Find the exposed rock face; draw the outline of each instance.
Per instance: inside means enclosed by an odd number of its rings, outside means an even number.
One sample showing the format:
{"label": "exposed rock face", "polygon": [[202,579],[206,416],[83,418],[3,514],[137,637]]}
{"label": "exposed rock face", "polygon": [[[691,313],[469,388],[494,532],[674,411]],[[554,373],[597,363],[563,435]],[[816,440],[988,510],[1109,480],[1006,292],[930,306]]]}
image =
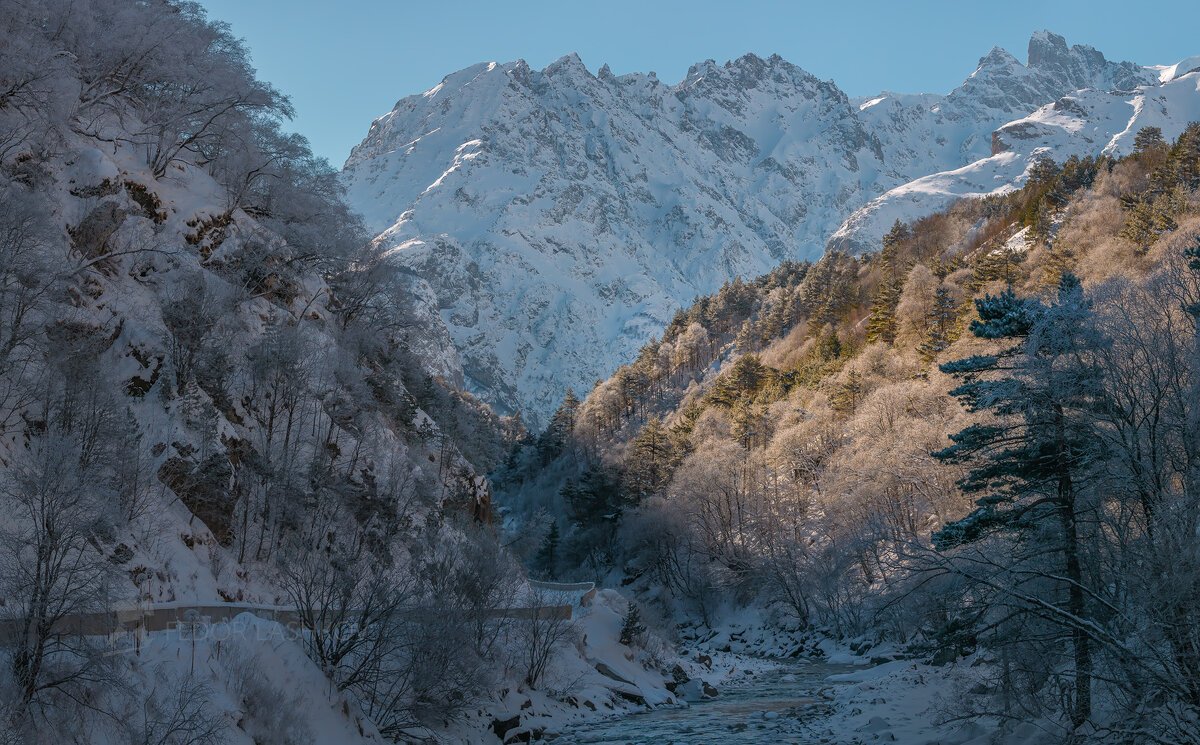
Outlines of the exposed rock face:
{"label": "exposed rock face", "polygon": [[461,356],[466,385],[504,412],[520,409],[536,424],[544,422],[569,385],[584,391],[661,330],[677,307],[737,276],[757,275],[786,259],[816,258],[828,245],[850,251],[872,250],[879,236],[875,219],[842,223],[878,196],[926,175],[962,168],[1011,145],[1007,139],[992,141],[995,129],[1081,88],[1127,90],[1157,81],[1158,71],[1106,60],[1099,52],[1042,31],[1030,40],[1028,65],[999,48],[989,53],[960,87],[946,95],[888,93],[853,101],[832,82],[820,80],[780,58],[749,55],[721,65],[710,60],[693,66],[679,84],[665,85],[652,74],[615,75],[605,66],[594,75],[572,54],[538,72],[524,62],[480,64],[452,74],[426,93],[405,98],[376,122],[348,160],[343,173],[351,201],[400,261],[429,284],[431,312],[440,313]]}

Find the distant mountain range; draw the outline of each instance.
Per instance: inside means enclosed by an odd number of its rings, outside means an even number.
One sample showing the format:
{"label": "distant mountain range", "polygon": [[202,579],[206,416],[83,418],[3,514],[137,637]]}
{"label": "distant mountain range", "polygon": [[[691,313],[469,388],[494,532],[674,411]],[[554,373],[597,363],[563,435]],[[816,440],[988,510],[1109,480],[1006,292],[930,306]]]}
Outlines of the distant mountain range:
{"label": "distant mountain range", "polygon": [[400,262],[419,277],[417,292],[444,321],[460,357],[467,386],[502,412],[521,410],[534,424],[543,423],[569,386],[585,391],[660,332],[678,307],[734,278],[762,273],[786,259],[813,259],[829,248],[852,252],[872,251],[890,224],[933,212],[959,197],[1009,189],[1021,181],[1033,157],[1127,151],[1141,126],[1158,126],[1171,138],[1200,113],[1200,57],[1165,68],[1110,61],[1090,46],[1069,46],[1061,36],[1040,31],[1030,39],[1026,64],[998,47],[989,52],[960,86],[947,95],[887,93],[858,100],[775,55],[765,59],[750,54],[720,66],[711,60],[692,66],[684,80],[671,86],[648,74],[613,75],[606,65],[593,75],[574,54],[536,71],[523,62],[480,64],[452,74],[428,92],[404,98],[376,122],[346,162],[343,175],[351,202]]}

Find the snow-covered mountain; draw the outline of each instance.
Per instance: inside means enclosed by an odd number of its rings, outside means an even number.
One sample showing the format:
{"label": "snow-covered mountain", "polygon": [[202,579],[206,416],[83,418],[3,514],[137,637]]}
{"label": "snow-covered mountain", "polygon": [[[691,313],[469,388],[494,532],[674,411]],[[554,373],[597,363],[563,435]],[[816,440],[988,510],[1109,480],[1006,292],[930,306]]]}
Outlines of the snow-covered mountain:
{"label": "snow-covered mountain", "polygon": [[[535,422],[543,422],[569,385],[584,391],[663,327],[677,307],[733,278],[764,272],[784,259],[813,259],[830,246],[865,251],[877,244],[880,222],[917,216],[942,205],[954,188],[937,199],[894,195],[898,186],[993,158],[1015,165],[1026,150],[992,134],[1000,127],[1080,89],[1098,97],[1121,90],[1126,100],[1179,78],[1163,69],[1111,62],[1092,47],[1068,46],[1061,36],[1039,31],[1030,40],[1027,65],[1001,49],[993,49],[959,88],[946,95],[886,93],[858,100],[777,56],[695,64],[682,82],[669,86],[650,74],[614,75],[605,65],[594,75],[572,54],[537,72],[524,62],[480,64],[450,75],[430,91],[405,98],[376,122],[347,161],[343,175],[353,204],[401,262],[427,282],[462,360],[467,385],[502,411],[521,410]],[[983,186],[1002,187],[1024,170],[1013,165]],[[1097,126],[1117,127],[1114,114]]]}
{"label": "snow-covered mountain", "polygon": [[1153,80],[1130,89],[1120,86],[1109,88],[1091,87],[1080,89],[1037,108],[1029,115],[1001,125],[991,134],[991,154],[962,166],[926,175],[891,189],[854,212],[830,239],[830,247],[853,251],[871,249],[897,219],[906,220],[941,210],[957,199],[1007,191],[1022,183],[1032,162],[1044,153],[1060,161],[1067,157],[1104,154],[1119,156],[1131,152],[1137,131],[1145,127],[1159,127],[1168,141],[1177,137],[1190,122],[1200,120],[1200,58],[1190,58],[1175,65],[1143,69]]}

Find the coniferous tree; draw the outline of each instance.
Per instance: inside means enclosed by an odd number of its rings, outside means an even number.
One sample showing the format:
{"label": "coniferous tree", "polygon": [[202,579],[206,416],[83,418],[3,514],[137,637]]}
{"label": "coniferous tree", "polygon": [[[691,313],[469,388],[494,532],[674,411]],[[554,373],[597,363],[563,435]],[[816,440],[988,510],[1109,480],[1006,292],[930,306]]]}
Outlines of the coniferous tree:
{"label": "coniferous tree", "polygon": [[883,240],[883,247],[878,257],[881,277],[879,286],[873,298],[867,325],[867,341],[872,342],[880,341],[890,344],[894,342],[897,333],[896,310],[901,294],[904,276],[898,265],[898,248],[901,243],[910,239],[912,234],[906,225],[897,220]]}
{"label": "coniferous tree", "polygon": [[901,289],[897,281],[884,280],[875,295],[870,309],[870,313],[866,327],[868,342],[882,342],[888,344],[894,343],[897,331],[896,309],[898,305],[901,293]]}
{"label": "coniferous tree", "polygon": [[819,338],[814,350],[820,362],[829,362],[838,359],[842,353],[842,346],[835,329],[829,327]]}
{"label": "coniferous tree", "polygon": [[959,484],[964,492],[978,496],[976,509],[963,519],[947,524],[932,537],[937,550],[947,551],[993,537],[1013,543],[1015,550],[1003,552],[1009,565],[1002,570],[1016,577],[1035,575],[1057,586],[1054,592],[1042,593],[1010,578],[993,580],[995,586],[1004,587],[1026,611],[1064,627],[1070,636],[1073,688],[1069,716],[1077,728],[1091,717],[1092,643],[1088,629],[1088,590],[1084,574],[1079,519],[1084,509],[1080,486],[1096,457],[1097,437],[1087,413],[1096,409],[1100,395],[1099,371],[1086,362],[1088,351],[1098,343],[1088,328],[1090,308],[1074,275],[1063,275],[1056,302],[1048,307],[1018,298],[1010,291],[976,301],[980,319],[972,323],[971,331],[980,338],[1013,340],[1014,345],[996,354],[971,357],[942,365],[941,369],[964,382],[952,392],[972,410],[990,410],[996,418],[969,427],[951,437],[953,445],[933,454],[941,461],[971,468]]}
{"label": "coniferous tree", "polygon": [[1150,157],[1156,158],[1164,155],[1167,147],[1161,128],[1148,126],[1140,129],[1135,135],[1133,152],[1136,157],[1144,159]]}
{"label": "coniferous tree", "polygon": [[719,406],[731,407],[742,397],[753,396],[768,382],[772,371],[764,365],[756,355],[747,354],[740,357],[733,365],[729,371],[716,381],[708,399]]}
{"label": "coniferous tree", "polygon": [[646,632],[646,627],[641,622],[639,606],[635,602],[630,601],[628,609],[624,617],[622,626],[619,637],[619,642],[624,645],[628,646],[632,646],[640,640]]}
{"label": "coniferous tree", "polygon": [[742,397],[733,407],[730,414],[730,433],[734,440],[745,449],[750,449],[758,445],[765,444],[769,429],[765,408]]}
{"label": "coniferous tree", "polygon": [[762,319],[758,325],[756,336],[759,344],[764,344],[779,337],[785,325],[786,319],[786,304],[778,301]]}
{"label": "coniferous tree", "polygon": [[1073,250],[1060,241],[1050,246],[1047,251],[1042,274],[1042,285],[1049,287],[1057,287],[1062,278],[1065,274],[1072,273],[1075,263],[1075,255]]}
{"label": "coniferous tree", "polygon": [[538,452],[543,464],[548,463],[563,453],[569,443],[574,428],[579,406],[579,401],[572,390],[569,388],[562,403],[552,416],[549,424],[538,440],[537,446]]}
{"label": "coniferous tree", "polygon": [[977,290],[989,282],[1001,281],[1008,285],[1013,284],[1017,277],[1017,271],[1025,256],[1025,253],[1002,246],[983,253],[976,261],[971,281],[971,290]]}
{"label": "coniferous tree", "polygon": [[886,253],[890,251],[894,255],[896,247],[912,238],[912,232],[908,225],[897,219],[882,240],[884,251]]}
{"label": "coniferous tree", "polygon": [[562,498],[569,510],[574,525],[578,528],[585,528],[607,522],[614,523],[620,518],[621,510],[619,480],[610,470],[602,466],[594,466],[583,473],[580,479],[568,481],[561,492]]}
{"label": "coniferous tree", "polygon": [[668,484],[675,462],[670,434],[657,417],[651,417],[631,444],[629,456],[626,460],[623,482],[624,501],[629,504],[637,505],[649,497],[663,492]]}
{"label": "coniferous tree", "polygon": [[551,521],[550,528],[539,549],[534,561],[534,568],[542,577],[554,577],[557,569],[560,537],[557,521]]}
{"label": "coniferous tree", "polygon": [[572,523],[572,529],[566,548],[566,560],[578,566],[585,566],[598,571],[611,565],[617,526],[622,516],[623,509],[620,480],[613,472],[602,466],[594,466],[583,473],[579,480],[569,480],[560,493],[560,497],[567,507]]}
{"label": "coniferous tree", "polygon": [[957,303],[949,288],[940,284],[935,293],[934,302],[926,319],[928,331],[927,337],[918,348],[921,359],[927,363],[931,362],[954,341],[957,321]]}
{"label": "coniferous tree", "polygon": [[1156,195],[1152,194],[1126,195],[1121,200],[1127,216],[1125,224],[1119,235],[1133,243],[1139,256],[1147,253],[1160,234],[1174,230],[1177,226],[1172,213],[1177,210],[1178,196],[1172,191]]}
{"label": "coniferous tree", "polygon": [[1181,188],[1192,191],[1200,189],[1200,122],[1192,122],[1184,130],[1171,148],[1168,156],[1167,167],[1174,182]]}
{"label": "coniferous tree", "polygon": [[755,351],[757,344],[754,331],[754,325],[750,319],[746,319],[742,324],[735,340],[735,347],[737,351],[744,354]]}
{"label": "coniferous tree", "polygon": [[861,374],[855,369],[850,369],[844,382],[840,384],[831,399],[831,404],[835,412],[842,416],[848,416],[854,412],[861,400],[864,392],[864,387]]}

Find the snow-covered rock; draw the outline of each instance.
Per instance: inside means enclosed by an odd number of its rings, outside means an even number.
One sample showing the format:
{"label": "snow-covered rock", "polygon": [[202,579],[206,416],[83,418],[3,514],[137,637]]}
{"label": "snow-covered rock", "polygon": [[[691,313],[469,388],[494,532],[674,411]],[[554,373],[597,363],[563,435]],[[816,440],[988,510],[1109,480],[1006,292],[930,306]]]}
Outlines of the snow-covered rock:
{"label": "snow-covered rock", "polygon": [[[879,221],[915,217],[943,203],[922,195],[994,191],[1021,175],[1024,150],[996,154],[995,130],[1075,91],[1134,91],[1180,71],[1110,62],[1092,47],[1068,46],[1061,36],[1039,31],[1030,40],[1027,65],[1001,49],[993,49],[959,88],[946,95],[886,93],[857,100],[781,58],[748,55],[721,65],[710,60],[692,66],[683,81],[669,86],[651,73],[616,76],[605,65],[594,75],[572,54],[539,71],[522,62],[484,63],[453,73],[429,91],[400,100],[392,111],[378,119],[344,166],[350,200],[401,262],[426,280],[461,358],[467,386],[504,412],[520,409],[536,424],[544,422],[569,385],[585,391],[663,328],[676,308],[736,277],[762,273],[785,259],[813,259],[829,246],[857,252],[875,247]],[[875,199],[933,173],[938,182],[892,196],[882,207]],[[992,157],[993,170],[955,172]]]}

